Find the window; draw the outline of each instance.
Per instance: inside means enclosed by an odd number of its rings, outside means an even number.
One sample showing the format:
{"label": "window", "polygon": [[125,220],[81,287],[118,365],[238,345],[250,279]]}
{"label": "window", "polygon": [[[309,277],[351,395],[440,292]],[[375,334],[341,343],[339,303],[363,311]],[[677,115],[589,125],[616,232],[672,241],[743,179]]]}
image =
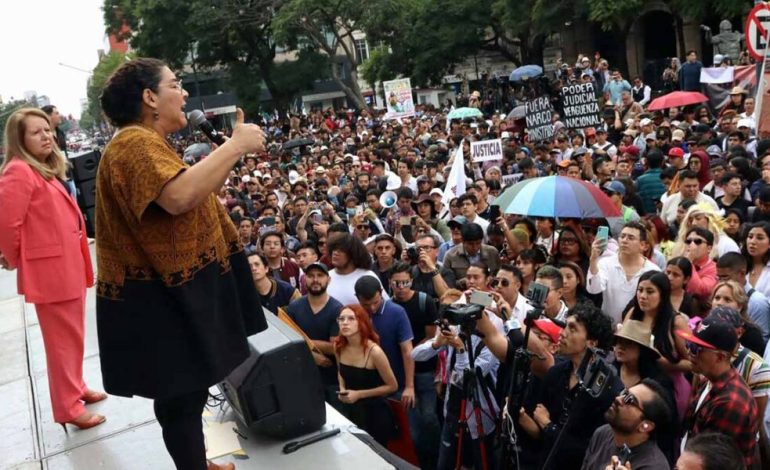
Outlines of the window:
{"label": "window", "polygon": [[369,58],[369,49],[368,44],[365,38],[363,39],[356,39],[354,40],[356,52],[356,56],[359,63],[363,63],[365,61]]}

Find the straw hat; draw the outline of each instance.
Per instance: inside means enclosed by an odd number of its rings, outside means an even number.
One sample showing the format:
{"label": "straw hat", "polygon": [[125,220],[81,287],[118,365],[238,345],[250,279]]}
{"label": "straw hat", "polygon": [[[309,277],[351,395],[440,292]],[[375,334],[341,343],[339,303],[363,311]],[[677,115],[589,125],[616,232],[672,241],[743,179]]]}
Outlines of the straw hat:
{"label": "straw hat", "polygon": [[615,336],[621,338],[634,342],[654,353],[654,355],[659,356],[661,355],[654,346],[654,338],[649,327],[640,321],[627,319],[629,320],[624,321],[620,328],[616,331]]}
{"label": "straw hat", "polygon": [[743,88],[739,86],[735,86],[731,91],[729,94],[732,95],[740,95],[747,94],[747,91],[743,89]]}

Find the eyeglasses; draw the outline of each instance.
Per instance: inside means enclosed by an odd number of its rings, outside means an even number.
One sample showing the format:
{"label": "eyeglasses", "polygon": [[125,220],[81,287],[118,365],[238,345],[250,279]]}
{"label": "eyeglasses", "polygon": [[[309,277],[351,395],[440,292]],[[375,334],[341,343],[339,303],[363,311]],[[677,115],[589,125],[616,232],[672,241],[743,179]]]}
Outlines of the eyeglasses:
{"label": "eyeglasses", "polygon": [[356,228],[360,231],[368,230],[371,228],[367,225],[358,225]]}
{"label": "eyeglasses", "polygon": [[431,245],[430,246],[426,245],[415,245],[415,246],[418,251],[421,250],[431,250],[436,248],[435,246]]}
{"label": "eyeglasses", "polygon": [[502,287],[509,287],[511,283],[508,279],[502,278],[493,278],[490,283],[491,287],[495,288],[499,285]]}
{"label": "eyeglasses", "polygon": [[575,238],[560,238],[559,241],[560,243],[567,244],[577,244],[577,239]]}
{"label": "eyeglasses", "polygon": [[697,246],[699,246],[706,242],[705,241],[705,240],[698,238],[689,238],[685,240],[685,244],[688,245],[693,244],[693,243]]}
{"label": "eyeglasses", "polygon": [[337,318],[337,322],[340,323],[352,322],[356,321],[356,317],[354,316],[340,316]]}
{"label": "eyeglasses", "polygon": [[391,285],[396,288],[408,288],[412,285],[412,281],[410,280],[408,281],[391,281]]}
{"label": "eyeglasses", "polygon": [[625,405],[634,407],[644,414],[644,411],[638,398],[634,395],[627,389],[621,390],[620,396],[622,403]]}

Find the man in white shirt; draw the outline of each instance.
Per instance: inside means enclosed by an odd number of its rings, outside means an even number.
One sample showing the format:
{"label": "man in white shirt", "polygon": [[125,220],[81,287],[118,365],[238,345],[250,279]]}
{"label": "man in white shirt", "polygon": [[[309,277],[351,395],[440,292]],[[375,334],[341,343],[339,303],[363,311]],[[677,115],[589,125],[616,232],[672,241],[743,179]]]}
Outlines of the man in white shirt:
{"label": "man in white shirt", "polygon": [[[330,281],[326,291],[343,305],[356,304],[360,303],[353,289],[357,280],[364,276],[373,276],[379,280],[377,274],[370,270],[371,258],[362,241],[349,233],[345,233],[337,236],[330,240],[327,247],[333,269],[329,271]],[[382,295],[384,299],[389,300],[388,294],[383,290]]]}
{"label": "man in white shirt", "polygon": [[638,103],[643,106],[646,106],[650,102],[651,98],[651,89],[648,85],[644,84],[641,77],[636,76],[633,81],[632,94],[634,101]]}
{"label": "man in white shirt", "polygon": [[691,170],[682,170],[679,174],[680,183],[679,184],[679,192],[668,197],[663,204],[661,212],[661,217],[669,226],[675,221],[679,204],[682,200],[693,200],[699,203],[706,203],[712,206],[715,212],[719,212],[719,208],[716,202],[710,197],[699,190],[699,182],[697,174]]}
{"label": "man in white shirt", "polygon": [[506,330],[515,328],[518,321],[518,325],[524,324],[525,317],[533,308],[528,302],[526,297],[519,292],[523,281],[523,276],[520,270],[516,267],[510,264],[503,264],[491,282],[491,286],[500,296],[505,303],[498,301],[498,305],[507,303],[511,311],[501,312],[506,316],[501,320],[505,321]]}
{"label": "man in white shirt", "polygon": [[642,255],[642,241],[647,239],[647,229],[640,222],[630,222],[625,225],[620,234],[618,254],[614,256],[600,257],[606,245],[606,241],[597,237],[592,246],[587,283],[587,291],[592,294],[603,294],[602,310],[612,319],[615,324],[622,322],[623,310],[635,295],[639,277],[649,270],[660,271],[658,266]]}

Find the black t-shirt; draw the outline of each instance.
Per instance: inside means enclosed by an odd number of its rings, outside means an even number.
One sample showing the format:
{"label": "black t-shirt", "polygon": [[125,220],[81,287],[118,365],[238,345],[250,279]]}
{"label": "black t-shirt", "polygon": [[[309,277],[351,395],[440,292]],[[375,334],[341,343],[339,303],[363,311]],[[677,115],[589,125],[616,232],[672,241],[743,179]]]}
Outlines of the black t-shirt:
{"label": "black t-shirt", "polygon": [[[409,319],[413,334],[413,347],[425,340],[425,327],[432,325],[438,318],[437,308],[435,302],[432,298],[421,292],[415,292],[411,299],[405,302],[401,302],[394,298],[393,301],[404,308]],[[415,373],[428,372],[434,372],[436,365],[436,359],[435,357],[427,361],[415,361]],[[424,309],[420,309],[420,296],[424,296]]]}
{"label": "black t-shirt", "polygon": [[748,201],[740,197],[734,201],[731,205],[726,205],[723,200],[723,196],[720,196],[716,201],[720,209],[724,209],[725,211],[729,209],[738,209],[742,214],[745,221],[748,213],[748,209],[750,205]]}
{"label": "black t-shirt", "polygon": [[[316,313],[313,313],[306,295],[287,305],[286,311],[289,316],[305,333],[309,338],[314,340],[329,341],[330,338],[338,335],[338,329],[337,318],[344,305],[331,296],[323,308]],[[324,384],[337,384],[337,367],[334,365],[330,367],[319,367]],[[329,358],[334,362],[334,357]]]}

